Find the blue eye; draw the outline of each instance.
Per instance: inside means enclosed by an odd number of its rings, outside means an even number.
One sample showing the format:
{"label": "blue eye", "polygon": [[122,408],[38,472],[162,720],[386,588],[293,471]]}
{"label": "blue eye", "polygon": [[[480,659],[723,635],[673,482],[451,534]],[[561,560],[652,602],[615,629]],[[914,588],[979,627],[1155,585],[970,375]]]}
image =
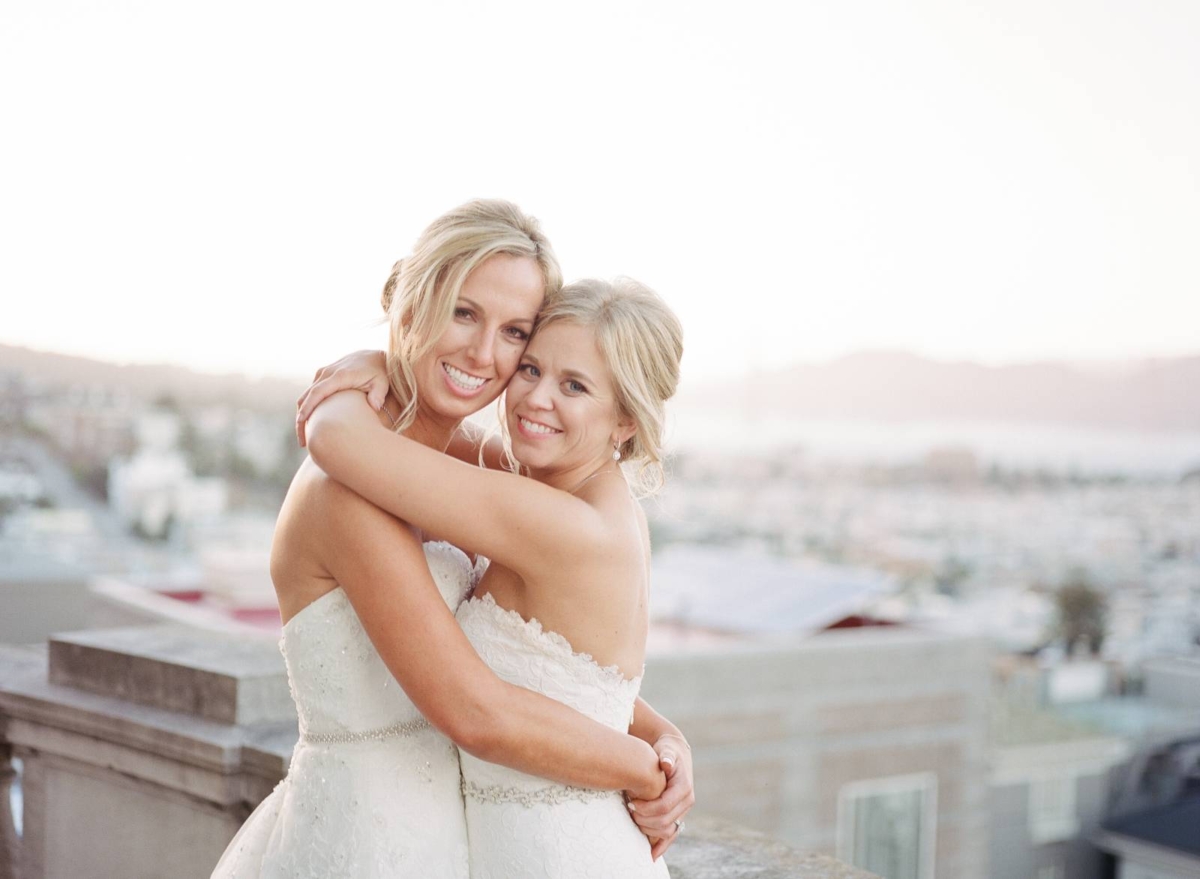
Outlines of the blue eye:
{"label": "blue eye", "polygon": [[578,394],[586,393],[586,388],[579,382],[575,380],[570,380],[566,383],[566,387],[569,393]]}
{"label": "blue eye", "polygon": [[529,363],[522,363],[518,368],[518,372],[525,374],[528,378],[536,378],[540,377],[540,372],[537,367]]}

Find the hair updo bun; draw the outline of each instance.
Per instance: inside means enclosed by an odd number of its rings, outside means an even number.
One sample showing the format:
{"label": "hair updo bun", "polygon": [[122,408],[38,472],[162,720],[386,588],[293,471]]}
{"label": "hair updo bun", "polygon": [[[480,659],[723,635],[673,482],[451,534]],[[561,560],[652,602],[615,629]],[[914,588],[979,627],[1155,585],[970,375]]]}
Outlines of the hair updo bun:
{"label": "hair updo bun", "polygon": [[621,460],[636,467],[629,475],[635,491],[641,495],[653,494],[663,485],[663,436],[665,424],[665,402],[676,393],[683,350],[682,328],[679,319],[652,289],[628,277],[619,277],[612,281],[585,279],[566,285],[541,313],[535,333],[560,321],[591,329],[611,377],[620,413],[634,421],[636,432],[620,446]]}

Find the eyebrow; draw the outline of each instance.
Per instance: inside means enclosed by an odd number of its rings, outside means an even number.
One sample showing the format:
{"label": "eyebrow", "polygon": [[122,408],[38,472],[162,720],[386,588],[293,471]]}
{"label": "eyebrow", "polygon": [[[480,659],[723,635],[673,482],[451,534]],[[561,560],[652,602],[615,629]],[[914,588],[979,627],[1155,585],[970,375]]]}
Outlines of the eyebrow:
{"label": "eyebrow", "polygon": [[[562,375],[569,378],[580,380],[582,383],[595,386],[595,384],[588,374],[572,369],[563,369]],[[522,358],[523,362],[528,362],[540,368],[541,364],[534,355],[527,353]]]}
{"label": "eyebrow", "polygon": [[562,371],[564,376],[580,380],[583,384],[593,385],[594,383],[588,374],[575,370],[567,369]]}
{"label": "eyebrow", "polygon": [[[486,310],[476,302],[466,297],[459,296],[456,307],[466,306],[485,314]],[[533,318],[518,318],[507,322],[511,324],[525,324],[531,326],[535,323]]]}

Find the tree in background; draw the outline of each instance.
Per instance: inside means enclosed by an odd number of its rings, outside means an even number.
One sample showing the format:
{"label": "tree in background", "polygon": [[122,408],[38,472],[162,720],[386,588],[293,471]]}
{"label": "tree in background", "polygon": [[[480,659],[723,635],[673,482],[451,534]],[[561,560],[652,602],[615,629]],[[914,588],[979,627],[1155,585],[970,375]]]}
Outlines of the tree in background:
{"label": "tree in background", "polygon": [[1055,595],[1057,618],[1056,634],[1064,643],[1068,656],[1075,652],[1077,645],[1084,645],[1092,655],[1098,654],[1105,639],[1108,608],[1107,596],[1093,585],[1085,571],[1075,570],[1070,573],[1059,587]]}

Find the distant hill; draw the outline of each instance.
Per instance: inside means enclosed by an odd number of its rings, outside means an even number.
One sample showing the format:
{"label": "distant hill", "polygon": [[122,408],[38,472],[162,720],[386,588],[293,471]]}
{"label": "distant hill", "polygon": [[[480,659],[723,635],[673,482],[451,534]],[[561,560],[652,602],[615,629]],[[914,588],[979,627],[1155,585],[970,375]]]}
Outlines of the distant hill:
{"label": "distant hill", "polygon": [[[991,367],[969,362],[940,362],[901,352],[861,352],[823,364],[805,364],[682,387],[676,406],[750,420],[761,416],[895,421],[936,420],[1053,424],[1162,431],[1200,431],[1200,356],[1140,361],[1103,369],[1048,362]],[[261,410],[291,409],[304,384],[302,380],[207,374],[172,365],[124,365],[0,345],[0,374],[15,372],[38,384],[59,387],[78,385],[121,387],[146,400],[168,393],[184,401],[233,404]]]}
{"label": "distant hill", "polygon": [[1200,431],[1200,356],[1139,361],[1103,369],[1048,362],[991,367],[968,362],[939,362],[899,352],[863,352],[822,364],[805,364],[681,388],[677,406],[750,419],[766,414],[778,417],[880,420],[885,421],[940,420],[1051,424],[1164,431]]}
{"label": "distant hill", "polygon": [[0,380],[7,373],[16,373],[35,386],[58,389],[79,386],[122,388],[139,398],[150,400],[163,395],[171,395],[180,401],[203,404],[222,403],[262,411],[294,409],[296,398],[304,387],[303,381],[273,378],[253,379],[238,374],[207,374],[172,365],[119,364],[10,346],[0,345]]}

